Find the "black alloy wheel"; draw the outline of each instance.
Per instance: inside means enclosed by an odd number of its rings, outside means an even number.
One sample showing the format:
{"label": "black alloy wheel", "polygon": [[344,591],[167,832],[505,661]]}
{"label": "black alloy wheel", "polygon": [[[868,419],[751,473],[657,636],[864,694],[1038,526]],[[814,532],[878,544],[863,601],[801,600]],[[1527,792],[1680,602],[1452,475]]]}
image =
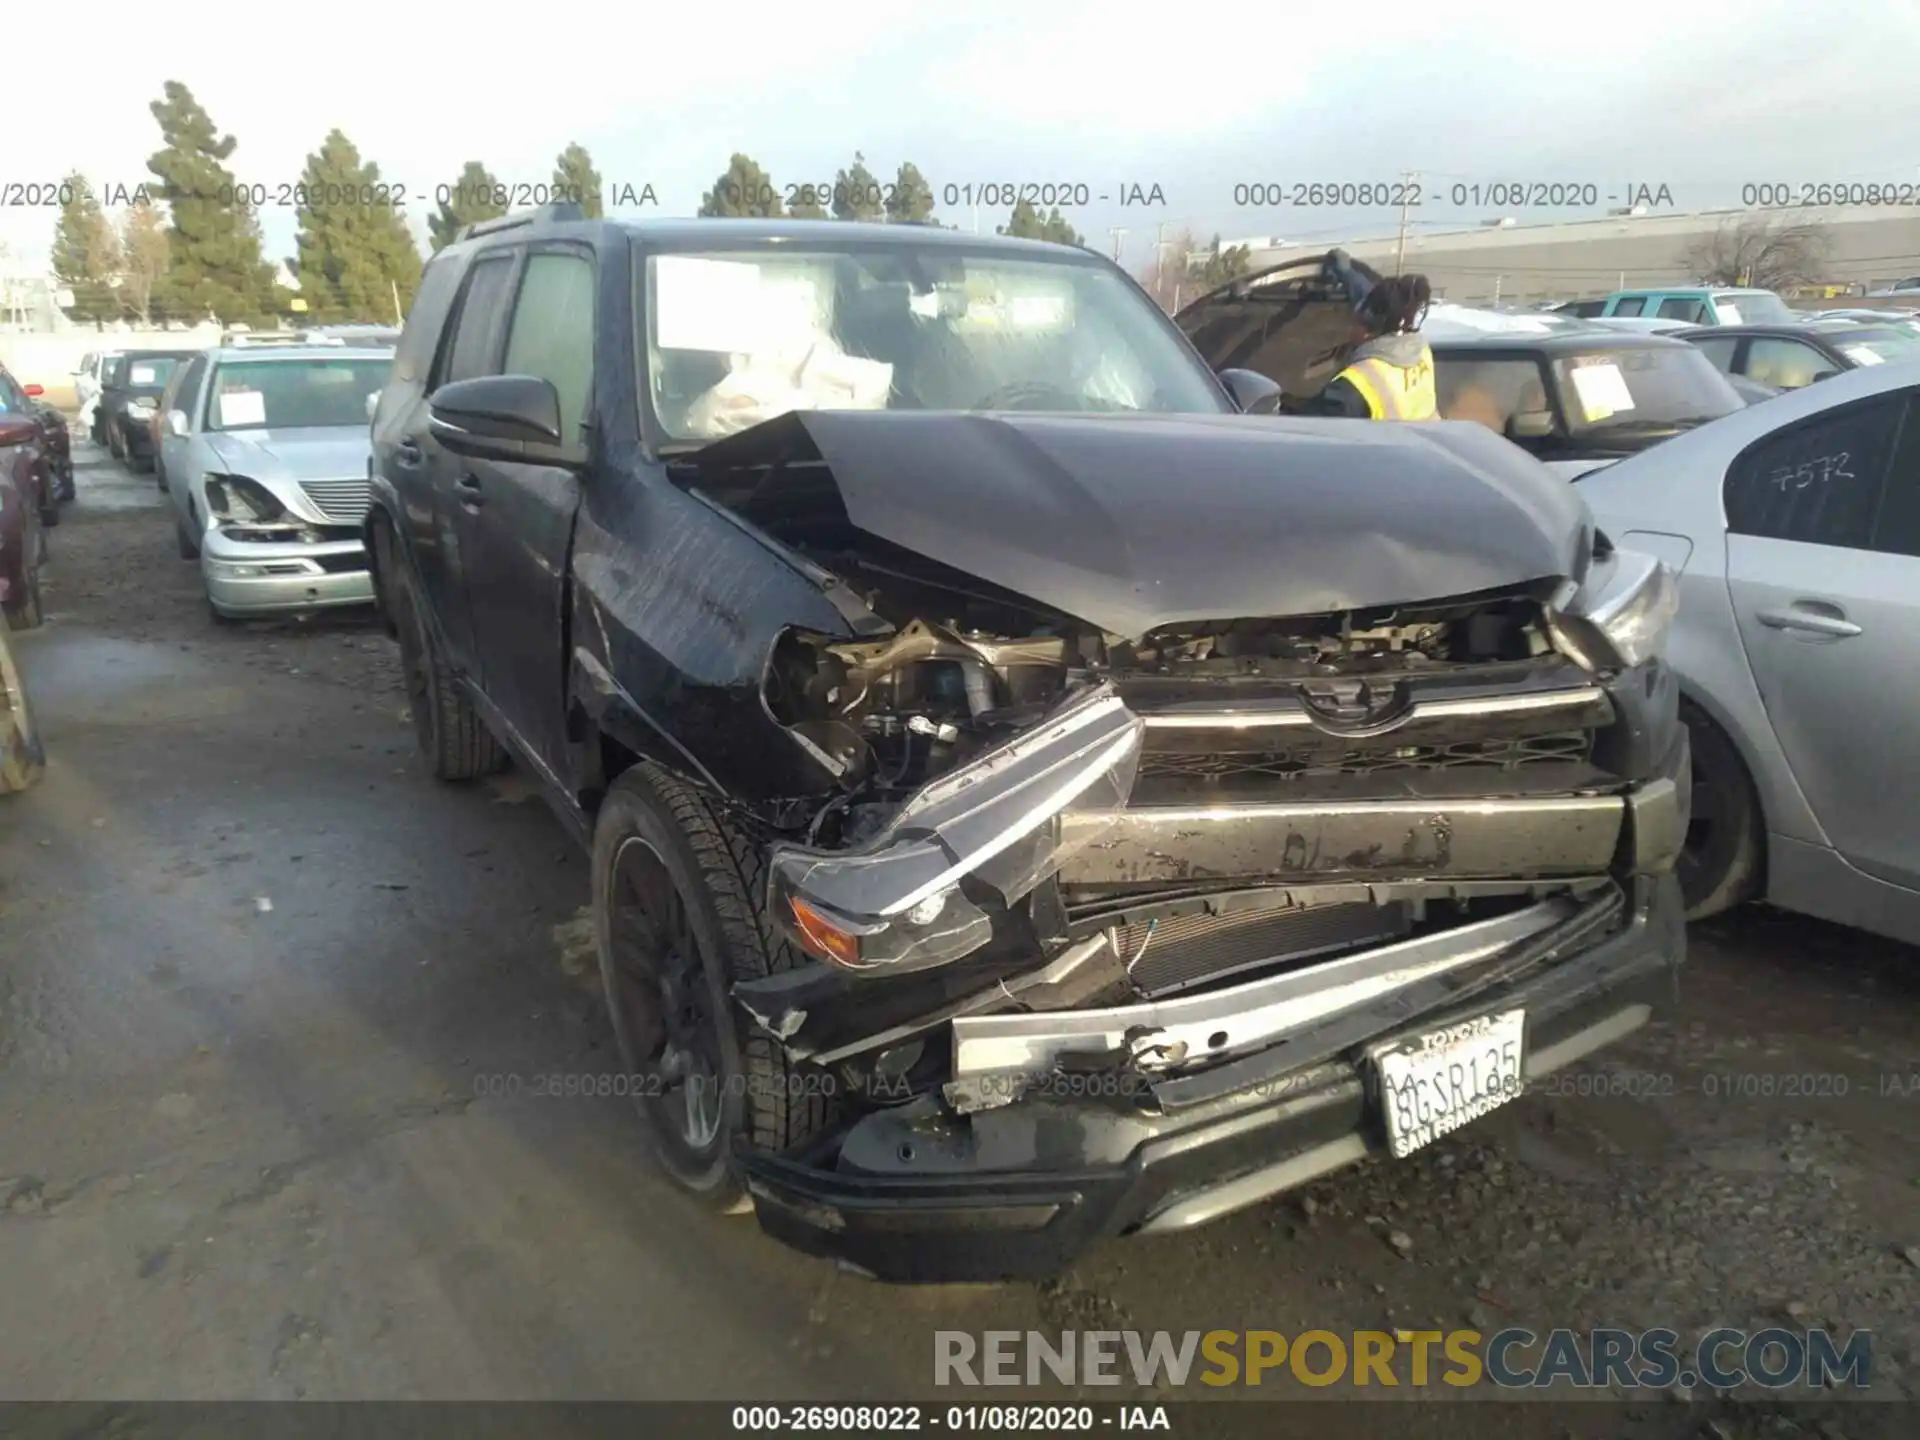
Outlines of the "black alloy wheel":
{"label": "black alloy wheel", "polygon": [[1718,726],[1694,705],[1682,702],[1681,716],[1689,731],[1692,768],[1691,815],[1686,838],[1676,867],[1689,921],[1703,919],[1731,908],[1758,894],[1764,846],[1761,811],[1754,785],[1737,750]]}
{"label": "black alloy wheel", "polygon": [[608,912],[610,1010],[629,1088],[661,1142],[671,1170],[691,1188],[705,1191],[727,1167],[724,1077],[728,1072],[707,962],[691,922],[689,908],[659,852],[644,837],[628,835],[612,856]]}

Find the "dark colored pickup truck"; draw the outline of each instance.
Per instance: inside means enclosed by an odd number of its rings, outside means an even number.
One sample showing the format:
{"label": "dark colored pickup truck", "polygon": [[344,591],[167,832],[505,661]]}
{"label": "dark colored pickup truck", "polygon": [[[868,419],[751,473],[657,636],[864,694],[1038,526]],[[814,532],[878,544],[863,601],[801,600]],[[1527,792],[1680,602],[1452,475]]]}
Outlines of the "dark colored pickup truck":
{"label": "dark colored pickup truck", "polygon": [[718,1208],[752,1208],[769,1233],[893,1280],[960,1280],[1048,1274],[1104,1236],[1192,1227],[1377,1152],[1403,1157],[1642,1024],[1672,991],[1685,940],[1673,865],[1688,823],[1690,753],[1662,649],[1676,594],[1668,570],[1599,536],[1577,491],[1483,426],[1273,418],[1238,412],[1267,381],[1215,373],[1118,267],[1085,250],[926,228],[743,221],[589,222],[564,206],[473,225],[430,262],[376,412],[368,546],[382,608],[400,643],[422,756],[448,781],[518,763],[590,851],[597,948],[624,1075],[669,1173]]}

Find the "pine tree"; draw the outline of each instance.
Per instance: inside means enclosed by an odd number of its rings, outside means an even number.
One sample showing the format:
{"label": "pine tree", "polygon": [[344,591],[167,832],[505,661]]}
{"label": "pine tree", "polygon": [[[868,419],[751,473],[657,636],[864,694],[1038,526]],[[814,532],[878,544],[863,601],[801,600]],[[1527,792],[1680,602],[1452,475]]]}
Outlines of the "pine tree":
{"label": "pine tree", "polygon": [[467,225],[504,215],[507,209],[505,188],[480,161],[468,161],[453,184],[443,189],[437,212],[428,216],[432,250],[437,252],[453,241],[460,229]]}
{"label": "pine tree", "polygon": [[731,158],[729,166],[703,198],[697,214],[702,217],[740,217],[777,218],[783,215],[780,193],[766,172],[748,156],[736,152]]}
{"label": "pine tree", "polygon": [[796,193],[795,203],[787,209],[787,218],[809,220],[826,220],[832,217],[822,203],[822,197],[817,186],[803,184]]}
{"label": "pine tree", "polygon": [[118,318],[121,307],[114,288],[123,265],[118,237],[100,205],[99,199],[83,175],[75,171],[63,182],[63,202],[55,226],[52,248],[52,270],[63,286],[72,291],[74,302],[68,312],[75,320],[96,322]]}
{"label": "pine tree", "polygon": [[876,178],[865,165],[863,153],[856,152],[852,168],[837,171],[831,209],[835,219],[845,221],[878,221],[884,218],[884,192]]}
{"label": "pine tree", "polygon": [[1082,246],[1085,240],[1064,218],[1056,206],[1044,218],[1034,205],[1022,198],[1016,204],[1006,225],[997,227],[998,233],[1014,237],[1034,239],[1065,245]]}
{"label": "pine tree", "polygon": [[120,299],[123,309],[132,313],[144,324],[151,324],[154,317],[154,296],[167,272],[171,249],[166,223],[157,205],[150,200],[140,199],[123,211],[118,239],[123,265]]}
{"label": "pine tree", "polygon": [[935,224],[932,214],[933,198],[931,187],[914,164],[907,162],[899,166],[893,191],[886,199],[887,220],[894,223]]}
{"label": "pine tree", "polygon": [[233,135],[222,135],[184,83],[167,81],[161,99],[149,106],[162,131],[163,147],[148,159],[148,169],[158,178],[157,197],[168,205],[169,258],[158,299],[168,315],[189,321],[212,317],[227,323],[260,323],[275,309],[273,267],[263,259],[258,219],[225,163],[238,145]]}
{"label": "pine tree", "polygon": [[594,168],[589,151],[574,141],[557,158],[551,185],[556,193],[552,198],[580,204],[587,218],[593,219],[602,218],[604,211],[604,186],[601,174]]}
{"label": "pine tree", "polygon": [[401,211],[383,200],[378,165],[363,161],[354,144],[337,127],[326,136],[319,150],[308,156],[297,192],[297,255],[289,264],[298,278],[310,321],[384,323],[394,320],[396,287],[403,313],[420,276],[420,257]]}

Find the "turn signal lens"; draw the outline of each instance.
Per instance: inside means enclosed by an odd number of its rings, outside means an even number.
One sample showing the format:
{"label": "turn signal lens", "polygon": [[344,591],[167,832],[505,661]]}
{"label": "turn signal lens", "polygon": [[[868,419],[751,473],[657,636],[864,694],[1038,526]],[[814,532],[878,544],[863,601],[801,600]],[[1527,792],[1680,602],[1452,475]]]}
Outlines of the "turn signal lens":
{"label": "turn signal lens", "polygon": [[796,936],[807,950],[818,958],[850,968],[861,968],[859,936],[837,926],[816,909],[799,898],[792,898],[790,902]]}

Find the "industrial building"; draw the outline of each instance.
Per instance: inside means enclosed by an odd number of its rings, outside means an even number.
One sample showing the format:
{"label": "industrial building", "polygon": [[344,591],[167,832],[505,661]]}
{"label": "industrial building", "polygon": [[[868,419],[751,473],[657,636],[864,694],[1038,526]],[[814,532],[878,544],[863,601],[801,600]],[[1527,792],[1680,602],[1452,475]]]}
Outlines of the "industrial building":
{"label": "industrial building", "polygon": [[[1617,289],[1699,280],[1687,256],[1719,230],[1764,215],[1781,224],[1817,222],[1827,231],[1826,279],[1860,293],[1920,273],[1920,206],[1785,207],[1764,211],[1729,209],[1680,214],[1655,212],[1544,222],[1501,216],[1471,228],[1438,229],[1412,222],[1404,233],[1404,269],[1427,274],[1437,294],[1454,301],[1514,303],[1605,295]],[[1312,255],[1338,244],[1377,269],[1393,271],[1403,243],[1399,227],[1390,221],[1386,231],[1339,242],[1321,239],[1298,243],[1267,237],[1223,241],[1248,247],[1255,270]]]}

